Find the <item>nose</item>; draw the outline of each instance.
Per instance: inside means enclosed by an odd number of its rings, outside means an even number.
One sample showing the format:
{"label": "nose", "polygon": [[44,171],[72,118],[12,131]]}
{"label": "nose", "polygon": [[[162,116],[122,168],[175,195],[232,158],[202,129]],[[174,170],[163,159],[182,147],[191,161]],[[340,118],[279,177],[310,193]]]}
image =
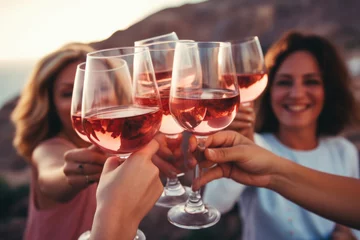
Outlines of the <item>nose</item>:
{"label": "nose", "polygon": [[300,98],[304,96],[305,96],[306,92],[306,88],[302,83],[302,81],[294,81],[294,83],[291,88],[290,91],[289,96],[292,97],[296,98]]}

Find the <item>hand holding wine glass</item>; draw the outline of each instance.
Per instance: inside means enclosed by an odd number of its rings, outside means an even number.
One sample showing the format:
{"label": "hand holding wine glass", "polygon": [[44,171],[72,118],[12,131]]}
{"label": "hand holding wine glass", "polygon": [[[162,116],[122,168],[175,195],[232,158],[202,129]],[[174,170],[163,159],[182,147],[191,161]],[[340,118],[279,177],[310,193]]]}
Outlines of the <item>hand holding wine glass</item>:
{"label": "hand holding wine glass", "polygon": [[[161,103],[148,48],[144,47],[125,47],[121,48],[107,49],[89,53],[87,57],[85,76],[85,83],[82,106],[82,115],[84,130],[91,142],[106,152],[112,154],[116,154],[120,159],[125,160],[134,152],[141,149],[152,140],[160,128],[162,115]],[[138,232],[137,239],[140,239],[143,234]]]}

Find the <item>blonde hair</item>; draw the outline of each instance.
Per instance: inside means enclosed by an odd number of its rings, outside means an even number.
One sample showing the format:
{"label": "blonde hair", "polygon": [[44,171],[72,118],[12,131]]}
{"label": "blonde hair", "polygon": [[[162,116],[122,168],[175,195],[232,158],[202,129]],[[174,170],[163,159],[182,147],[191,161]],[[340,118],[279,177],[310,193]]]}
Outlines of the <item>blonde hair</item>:
{"label": "blonde hair", "polygon": [[15,126],[15,137],[13,143],[19,154],[29,161],[33,151],[39,143],[56,135],[61,131],[62,125],[53,102],[53,85],[59,73],[69,64],[75,61],[85,61],[87,53],[94,51],[89,45],[80,43],[71,43],[65,45],[59,49],[41,59],[34,68],[23,90],[16,107],[12,113],[11,118]]}

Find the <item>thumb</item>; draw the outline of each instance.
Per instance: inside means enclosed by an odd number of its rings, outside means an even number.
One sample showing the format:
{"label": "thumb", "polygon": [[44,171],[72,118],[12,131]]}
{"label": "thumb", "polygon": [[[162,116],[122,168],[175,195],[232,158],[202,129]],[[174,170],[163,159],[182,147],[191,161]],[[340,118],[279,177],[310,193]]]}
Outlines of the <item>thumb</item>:
{"label": "thumb", "polygon": [[224,163],[228,162],[239,161],[242,159],[243,155],[243,154],[240,148],[242,147],[238,146],[235,146],[237,147],[217,148],[207,148],[205,151],[205,156],[207,159],[208,160],[218,163]]}
{"label": "thumb", "polygon": [[88,149],[91,150],[101,153],[104,153],[100,148],[93,144],[89,146]]}
{"label": "thumb", "polygon": [[114,170],[121,164],[120,160],[121,159],[115,156],[111,156],[113,157],[109,157],[105,162],[102,172],[102,174],[105,174]]}
{"label": "thumb", "polygon": [[159,147],[159,143],[157,141],[153,139],[144,147],[138,151],[134,153],[130,156],[130,158],[135,157],[140,154],[141,155],[150,156],[150,158],[158,151]]}

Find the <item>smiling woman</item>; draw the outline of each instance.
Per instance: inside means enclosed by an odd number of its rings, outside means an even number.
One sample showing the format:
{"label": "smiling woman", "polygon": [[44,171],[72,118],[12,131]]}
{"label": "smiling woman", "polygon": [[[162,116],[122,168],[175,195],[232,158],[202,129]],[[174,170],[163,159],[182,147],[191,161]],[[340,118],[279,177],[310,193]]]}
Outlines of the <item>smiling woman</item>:
{"label": "smiling woman", "polygon": [[[359,178],[359,163],[357,150],[354,145],[344,138],[336,135],[353,123],[358,123],[359,117],[356,102],[350,90],[351,80],[345,65],[334,47],[328,40],[316,35],[307,35],[297,32],[291,32],[285,35],[270,48],[265,57],[268,70],[269,83],[260,101],[257,119],[258,132],[255,136],[255,142],[259,145],[282,157],[287,158],[299,164],[316,170],[338,175]],[[248,187],[224,179],[213,182],[207,185],[205,192],[205,200],[224,212],[229,211],[239,198],[244,225],[243,229],[243,239],[287,239],[291,238],[310,239],[326,239],[339,233],[346,235],[348,239],[353,239],[355,235],[359,237],[360,233],[338,225],[300,207],[278,194],[267,189]],[[228,198],[223,199],[225,193]]]}

